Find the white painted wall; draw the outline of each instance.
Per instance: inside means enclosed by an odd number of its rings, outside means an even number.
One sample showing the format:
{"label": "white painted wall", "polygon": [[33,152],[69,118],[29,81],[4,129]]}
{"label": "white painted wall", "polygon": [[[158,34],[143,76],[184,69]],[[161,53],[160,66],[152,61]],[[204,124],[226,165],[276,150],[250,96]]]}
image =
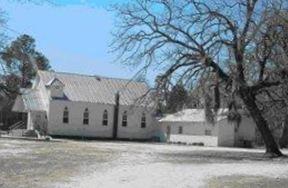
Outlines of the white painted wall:
{"label": "white painted wall", "polygon": [[242,116],[242,119],[240,124],[238,128],[237,130],[236,128],[235,135],[236,140],[235,143],[236,145],[241,146],[243,144],[243,140],[254,142],[256,139],[256,125],[253,120],[252,118],[246,116]]}
{"label": "white painted wall", "polygon": [[50,94],[50,97],[61,98],[64,96],[64,92],[63,94],[64,88],[65,87],[59,80],[55,80],[51,86],[47,88]]}
{"label": "white painted wall", "polygon": [[[171,130],[170,139],[168,136],[168,141],[175,142],[195,143],[200,142],[204,143],[205,146],[218,146],[233,147],[235,142],[235,128],[233,123],[229,123],[226,118],[219,121],[214,125],[210,124],[206,122],[160,122],[160,125],[162,132],[167,133],[167,126],[171,126]],[[241,131],[244,135],[248,133],[246,132],[251,130],[245,130],[245,127],[243,126]],[[205,135],[205,130],[211,130],[212,135]],[[179,135],[178,130],[181,125],[183,129],[183,133]],[[248,134],[253,134],[252,132]]]}
{"label": "white painted wall", "polygon": [[[217,146],[217,135],[218,129],[217,131],[217,126],[204,122],[160,122],[160,126],[161,130],[165,133],[168,140],[166,141],[175,142],[182,142],[191,144],[196,143],[202,142],[205,146]],[[209,130],[211,131],[211,135],[205,135],[205,130]],[[170,126],[170,138],[167,134],[167,127]],[[183,133],[179,135],[179,127],[182,127]]]}
{"label": "white painted wall", "polygon": [[228,120],[227,119],[223,119],[217,122],[218,132],[218,146],[233,147],[235,142],[235,133],[234,135],[235,128],[235,124],[233,123],[228,122]]}
{"label": "white painted wall", "polygon": [[[158,123],[153,115],[153,110],[148,108],[142,107],[121,106],[120,106],[119,110],[118,127],[118,138],[133,139],[149,139],[153,137],[158,128],[157,123]],[[128,122],[127,127],[123,127],[122,124],[122,118],[124,111],[127,111],[128,118]],[[146,115],[146,126],[145,128],[141,128],[141,119],[143,111]]]}
{"label": "white painted wall", "polygon": [[[50,100],[50,108],[48,129],[48,133],[52,135],[75,136],[95,137],[104,138],[112,138],[113,134],[114,105],[88,103],[82,102],[74,102],[59,100]],[[119,112],[118,125],[118,138],[133,139],[148,139],[152,137],[153,132],[157,127],[154,119],[151,112],[146,111],[146,128],[141,128],[141,117],[142,113],[146,109],[138,107],[132,109],[127,106],[120,106]],[[83,115],[85,108],[89,108],[89,125],[83,125]],[[63,123],[63,111],[66,105],[69,111],[69,123],[67,124]],[[122,127],[122,114],[126,109],[128,113],[128,123],[127,127]],[[103,113],[105,109],[108,111],[108,125],[103,127],[102,123]]]}
{"label": "white painted wall", "polygon": [[186,135],[205,135],[205,130],[209,130],[211,131],[211,135],[217,135],[217,127],[208,123],[202,122],[160,122],[161,130],[165,132],[167,131],[167,127],[170,126],[171,128],[171,134],[178,134],[179,127],[181,126],[183,130],[183,134]]}
{"label": "white painted wall", "polygon": [[[75,136],[97,137],[106,138],[112,138],[113,122],[113,112],[114,108],[113,105],[100,104],[96,104],[83,102],[73,102],[61,100],[51,100],[50,102],[48,130],[48,133],[52,135]],[[63,111],[66,105],[69,111],[69,124],[63,123]],[[84,126],[83,121],[83,113],[87,107],[89,111],[89,124]],[[108,125],[103,127],[102,122],[103,113],[105,109],[108,111]]]}
{"label": "white painted wall", "polygon": [[30,130],[37,129],[41,128],[42,130],[47,128],[47,117],[45,112],[39,111],[40,112],[36,111],[29,111],[27,117],[27,129]]}
{"label": "white painted wall", "polygon": [[39,74],[36,78],[36,80],[39,80],[35,82],[35,86],[34,87],[38,89],[40,92],[40,96],[41,94],[42,101],[45,107],[48,118],[49,116],[49,107],[50,99],[50,95],[47,88],[45,86],[46,83],[42,83],[44,82],[39,78]]}

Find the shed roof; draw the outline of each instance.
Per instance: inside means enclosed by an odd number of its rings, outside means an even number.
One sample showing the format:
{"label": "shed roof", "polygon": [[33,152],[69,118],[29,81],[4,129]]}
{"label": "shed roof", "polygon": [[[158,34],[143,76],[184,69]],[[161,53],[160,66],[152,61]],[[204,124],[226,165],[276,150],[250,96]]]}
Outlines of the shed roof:
{"label": "shed roof", "polygon": [[36,89],[21,89],[21,95],[18,96],[14,104],[12,111],[20,112],[35,111],[45,111],[45,107],[44,104],[42,96],[41,98],[41,93]]}
{"label": "shed roof", "polygon": [[[159,122],[206,122],[205,111],[204,109],[185,109],[183,110],[173,114],[169,114],[160,119]],[[217,121],[219,121],[226,118],[227,116],[224,114],[229,111],[227,110],[229,109],[219,109],[217,117]]]}

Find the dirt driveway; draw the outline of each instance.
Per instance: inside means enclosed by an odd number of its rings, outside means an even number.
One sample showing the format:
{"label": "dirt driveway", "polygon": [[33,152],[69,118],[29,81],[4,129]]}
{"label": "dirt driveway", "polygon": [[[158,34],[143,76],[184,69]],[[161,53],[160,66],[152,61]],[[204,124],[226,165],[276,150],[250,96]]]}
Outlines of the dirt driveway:
{"label": "dirt driveway", "polygon": [[156,188],[179,187],[245,187],[288,187],[288,159],[267,159],[263,158],[263,151],[259,150],[251,150],[241,149],[186,146],[159,144],[151,144],[127,142],[74,141],[65,140],[61,142],[42,142],[15,140],[0,139],[0,188],[33,187],[69,187],[86,188],[103,187],[116,188],[127,187],[135,188],[142,187]]}

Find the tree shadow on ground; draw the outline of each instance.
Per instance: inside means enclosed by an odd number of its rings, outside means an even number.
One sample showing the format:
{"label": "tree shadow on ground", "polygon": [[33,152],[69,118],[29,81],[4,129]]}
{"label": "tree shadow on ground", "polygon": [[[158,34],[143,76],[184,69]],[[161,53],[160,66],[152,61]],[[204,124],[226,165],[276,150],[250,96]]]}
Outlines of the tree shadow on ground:
{"label": "tree shadow on ground", "polygon": [[278,163],[288,163],[288,157],[286,156],[275,158],[273,158],[266,156],[264,152],[254,152],[248,151],[250,152],[240,151],[226,151],[204,150],[194,151],[196,150],[193,151],[188,151],[176,153],[161,153],[162,156],[163,154],[163,158],[165,158],[172,161],[174,159],[178,161],[190,162],[203,163],[212,163],[219,162],[232,163],[244,161],[266,161]]}

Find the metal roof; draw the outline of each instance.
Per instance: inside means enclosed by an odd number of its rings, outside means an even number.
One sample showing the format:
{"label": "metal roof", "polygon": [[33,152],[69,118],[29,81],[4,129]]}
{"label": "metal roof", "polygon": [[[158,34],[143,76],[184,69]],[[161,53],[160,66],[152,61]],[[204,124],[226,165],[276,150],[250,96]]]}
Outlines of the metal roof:
{"label": "metal roof", "polygon": [[41,95],[40,91],[36,89],[21,89],[21,95],[18,96],[14,104],[12,111],[20,112],[35,111],[45,111],[45,107]]}
{"label": "metal roof", "polygon": [[58,82],[60,84],[62,84],[60,85],[64,87],[64,85],[59,79],[55,78],[51,79],[48,83],[47,82],[45,86],[50,86],[56,82]]}
{"label": "metal roof", "polygon": [[[67,99],[71,101],[76,101],[96,103],[111,104],[115,104],[115,95],[118,91],[120,95],[120,105],[132,105],[141,98],[147,93],[149,89],[146,83],[141,82],[137,82],[124,79],[109,78],[105,77],[85,75],[70,73],[65,73],[45,71],[38,71],[38,75],[45,85],[52,80],[56,78],[64,84],[64,94]],[[137,104],[139,105],[150,103],[147,101],[151,101],[147,95],[144,101],[142,100],[143,104]]]}
{"label": "metal roof", "polygon": [[[185,109],[183,110],[173,114],[169,114],[159,120],[159,122],[206,122],[205,111],[204,109]],[[227,118],[227,115],[224,114],[229,110],[227,109],[219,109],[217,117],[217,121]]]}

